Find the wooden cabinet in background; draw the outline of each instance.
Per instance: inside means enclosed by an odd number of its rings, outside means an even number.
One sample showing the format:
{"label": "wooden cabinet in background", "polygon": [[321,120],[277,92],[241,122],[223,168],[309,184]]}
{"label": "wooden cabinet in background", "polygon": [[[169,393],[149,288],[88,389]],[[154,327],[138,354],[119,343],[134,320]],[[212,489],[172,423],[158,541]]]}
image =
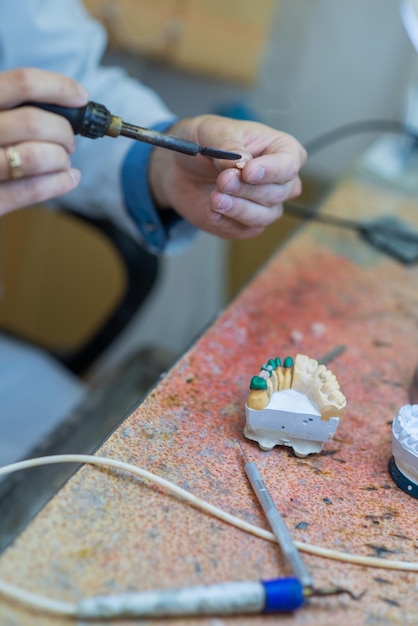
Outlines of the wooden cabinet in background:
{"label": "wooden cabinet in background", "polygon": [[105,25],[108,32],[110,45],[131,52],[159,59],[177,68],[221,79],[250,84],[256,80],[262,57],[269,34],[269,27],[278,4],[276,0],[173,0],[84,0],[86,8]]}

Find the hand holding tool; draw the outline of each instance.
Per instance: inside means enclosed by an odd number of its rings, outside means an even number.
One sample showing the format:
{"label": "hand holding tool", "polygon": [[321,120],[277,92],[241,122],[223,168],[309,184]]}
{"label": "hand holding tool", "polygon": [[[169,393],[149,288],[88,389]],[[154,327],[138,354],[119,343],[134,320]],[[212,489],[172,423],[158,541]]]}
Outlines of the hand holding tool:
{"label": "hand holding tool", "polygon": [[120,117],[113,115],[104,105],[91,101],[86,106],[77,108],[66,107],[50,104],[34,102],[27,102],[20,106],[33,106],[62,116],[68,120],[72,127],[74,133],[94,139],[106,136],[116,137],[123,136],[193,156],[198,154],[215,159],[236,160],[242,159],[240,154],[204,147],[194,142],[156,131],[127,123]]}

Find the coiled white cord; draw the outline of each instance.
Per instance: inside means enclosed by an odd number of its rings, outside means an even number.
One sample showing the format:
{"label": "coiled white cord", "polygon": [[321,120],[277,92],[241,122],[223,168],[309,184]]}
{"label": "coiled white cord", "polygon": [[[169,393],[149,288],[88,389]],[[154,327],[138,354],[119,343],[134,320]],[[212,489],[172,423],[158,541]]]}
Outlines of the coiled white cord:
{"label": "coiled white cord", "polygon": [[[133,474],[163,487],[169,492],[179,497],[199,509],[225,522],[260,538],[277,543],[276,537],[270,532],[242,520],[220,509],[172,483],[146,470],[125,462],[105,457],[77,454],[66,454],[34,458],[0,467],[0,476],[9,473],[38,466],[60,463],[80,463],[116,469]],[[418,563],[397,561],[343,553],[333,550],[295,541],[296,547],[301,551],[325,558],[366,566],[379,568],[414,572],[418,572]],[[0,580],[0,593],[34,610],[74,617],[78,615],[78,605],[66,602],[51,600],[40,595],[28,592],[6,582]]]}

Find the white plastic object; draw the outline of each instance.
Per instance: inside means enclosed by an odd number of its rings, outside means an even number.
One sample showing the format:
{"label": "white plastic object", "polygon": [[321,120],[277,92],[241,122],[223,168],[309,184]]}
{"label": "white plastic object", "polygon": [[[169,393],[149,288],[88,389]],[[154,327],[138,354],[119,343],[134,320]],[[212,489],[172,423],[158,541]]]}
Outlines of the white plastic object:
{"label": "white plastic object", "polygon": [[389,470],[391,475],[398,487],[413,497],[418,498],[418,404],[412,405],[405,405],[401,407],[398,414],[393,421],[392,426],[392,458],[389,466]]}
{"label": "white plastic object", "polygon": [[268,407],[263,410],[259,411],[246,407],[246,417],[247,421],[244,434],[247,438],[257,441],[261,449],[270,450],[276,445],[282,445],[291,446],[297,456],[304,457],[312,453],[317,453],[322,450],[324,442],[332,440],[340,421],[339,417],[333,417],[328,420],[322,420],[320,414],[309,399],[301,393],[291,390],[278,391],[273,394]]}

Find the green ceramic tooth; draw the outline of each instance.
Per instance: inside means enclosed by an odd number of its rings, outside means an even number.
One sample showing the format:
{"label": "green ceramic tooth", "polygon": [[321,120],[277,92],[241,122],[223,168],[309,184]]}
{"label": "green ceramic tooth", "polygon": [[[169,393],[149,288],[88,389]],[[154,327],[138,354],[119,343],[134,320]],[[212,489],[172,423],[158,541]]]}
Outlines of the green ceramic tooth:
{"label": "green ceramic tooth", "polygon": [[250,389],[253,390],[267,390],[267,383],[265,379],[259,376],[253,376],[250,382]]}

